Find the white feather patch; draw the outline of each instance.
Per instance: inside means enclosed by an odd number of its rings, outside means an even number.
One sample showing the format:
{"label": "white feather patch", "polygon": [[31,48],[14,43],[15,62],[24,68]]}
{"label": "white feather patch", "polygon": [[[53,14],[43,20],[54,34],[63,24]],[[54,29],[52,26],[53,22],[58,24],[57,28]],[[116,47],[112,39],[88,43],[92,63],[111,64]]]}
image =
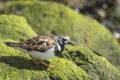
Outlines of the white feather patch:
{"label": "white feather patch", "polygon": [[17,49],[29,54],[30,55],[34,58],[36,59],[45,60],[49,59],[55,56],[54,49],[55,46],[52,47],[52,48],[44,52],[30,51],[28,51],[24,49],[18,47],[14,47]]}

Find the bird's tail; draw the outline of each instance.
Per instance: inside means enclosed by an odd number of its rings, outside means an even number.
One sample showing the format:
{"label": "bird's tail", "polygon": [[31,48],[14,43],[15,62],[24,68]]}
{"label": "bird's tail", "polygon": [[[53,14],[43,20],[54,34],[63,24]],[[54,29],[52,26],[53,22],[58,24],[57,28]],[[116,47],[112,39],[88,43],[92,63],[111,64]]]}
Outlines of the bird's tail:
{"label": "bird's tail", "polygon": [[12,47],[19,47],[19,44],[14,42],[5,42],[6,45]]}

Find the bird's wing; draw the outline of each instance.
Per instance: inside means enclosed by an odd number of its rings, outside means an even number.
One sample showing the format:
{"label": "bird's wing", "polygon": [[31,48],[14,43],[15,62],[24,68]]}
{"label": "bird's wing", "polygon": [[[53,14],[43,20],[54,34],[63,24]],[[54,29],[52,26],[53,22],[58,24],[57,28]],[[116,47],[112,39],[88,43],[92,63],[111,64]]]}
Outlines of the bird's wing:
{"label": "bird's wing", "polygon": [[[25,49],[29,51],[37,51],[44,52],[49,49],[53,47],[52,46],[56,43],[53,37],[54,36],[36,36],[38,37],[34,37],[25,41],[23,41],[19,43],[16,44],[16,47],[21,47],[19,48]],[[15,45],[15,44],[14,43],[14,45]]]}

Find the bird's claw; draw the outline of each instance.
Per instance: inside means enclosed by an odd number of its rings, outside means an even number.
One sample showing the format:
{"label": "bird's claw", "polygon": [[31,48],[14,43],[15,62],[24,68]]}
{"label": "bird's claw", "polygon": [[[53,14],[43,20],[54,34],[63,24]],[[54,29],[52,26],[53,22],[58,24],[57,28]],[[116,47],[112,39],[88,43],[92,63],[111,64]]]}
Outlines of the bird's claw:
{"label": "bird's claw", "polygon": [[56,66],[50,65],[48,65],[48,68],[53,70],[54,68],[55,70]]}

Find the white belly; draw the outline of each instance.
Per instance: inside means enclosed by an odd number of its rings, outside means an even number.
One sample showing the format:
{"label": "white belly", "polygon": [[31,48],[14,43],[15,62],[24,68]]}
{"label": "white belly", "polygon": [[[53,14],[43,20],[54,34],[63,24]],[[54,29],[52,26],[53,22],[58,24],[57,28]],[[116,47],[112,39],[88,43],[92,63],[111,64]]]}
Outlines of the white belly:
{"label": "white belly", "polygon": [[51,49],[43,53],[42,52],[30,51],[24,50],[26,49],[16,48],[17,49],[18,49],[29,54],[30,55],[34,58],[36,59],[45,60],[51,58],[55,56],[55,53],[53,53],[54,51],[54,47],[55,47],[54,45]]}
{"label": "white belly", "polygon": [[33,51],[29,52],[30,55],[37,59],[44,60],[51,58],[55,56],[55,54],[54,52],[53,54],[54,50],[53,48],[45,52],[44,53],[40,52]]}

